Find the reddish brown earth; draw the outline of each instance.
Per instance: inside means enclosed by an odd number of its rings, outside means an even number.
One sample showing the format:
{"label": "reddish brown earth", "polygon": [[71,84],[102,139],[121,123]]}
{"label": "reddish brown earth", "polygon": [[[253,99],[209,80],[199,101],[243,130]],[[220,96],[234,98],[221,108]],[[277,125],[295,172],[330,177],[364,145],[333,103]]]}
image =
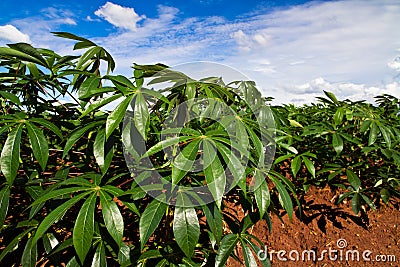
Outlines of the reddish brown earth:
{"label": "reddish brown earth", "polygon": [[[294,266],[298,267],[309,266],[400,266],[400,210],[398,202],[380,206],[377,211],[368,210],[356,216],[351,209],[350,203],[344,203],[339,206],[335,205],[336,195],[330,189],[323,189],[311,188],[307,193],[304,200],[306,204],[303,208],[303,214],[300,219],[298,211],[291,222],[286,214],[282,213],[283,222],[275,215],[271,215],[273,224],[272,234],[270,233],[266,221],[261,221],[248,231],[260,238],[267,247],[268,257],[272,254],[272,266]],[[315,250],[317,261],[308,260],[308,254],[304,254],[306,259],[302,262],[302,254],[303,250]],[[289,260],[289,253],[292,249],[298,251],[300,260]],[[338,260],[329,260],[329,249],[338,251]],[[366,249],[372,252],[369,256],[370,262],[364,261],[362,255]],[[287,253],[280,258],[286,258],[287,262],[279,260],[277,252],[284,249]],[[228,266],[243,266],[232,258],[229,261]],[[353,259],[351,252],[359,251],[360,260]],[[323,250],[327,250],[322,260],[318,260]],[[336,243],[341,239],[345,240],[346,246]],[[331,252],[334,259],[336,252]],[[293,251],[292,258],[296,257]],[[375,259],[379,257],[380,263]],[[381,262],[386,258],[386,262]],[[342,254],[342,260],[339,259]]]}

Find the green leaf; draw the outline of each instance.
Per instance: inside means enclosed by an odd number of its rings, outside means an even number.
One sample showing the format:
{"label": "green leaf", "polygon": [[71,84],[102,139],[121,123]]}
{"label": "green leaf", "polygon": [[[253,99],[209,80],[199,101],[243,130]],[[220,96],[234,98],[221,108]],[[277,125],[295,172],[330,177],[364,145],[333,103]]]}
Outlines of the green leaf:
{"label": "green leaf", "polygon": [[342,124],[344,116],[344,112],[345,114],[343,107],[339,107],[336,111],[333,118],[334,120],[335,125],[339,125]]}
{"label": "green leaf", "polygon": [[114,89],[110,87],[101,88],[101,82],[101,78],[100,78],[96,76],[92,76],[87,78],[86,78],[80,86],[78,90],[78,98],[81,100],[87,99],[93,96],[113,91]]}
{"label": "green leaf", "polygon": [[0,91],[0,95],[4,98],[7,99],[17,105],[22,105],[18,97],[15,95],[9,92],[5,91]]}
{"label": "green leaf", "polygon": [[110,166],[114,153],[113,145],[108,142],[106,142],[105,133],[105,129],[103,128],[97,133],[93,146],[93,151],[96,161],[100,168],[102,173],[104,174]]}
{"label": "green leaf", "polygon": [[290,220],[292,220],[293,206],[292,200],[291,200],[290,196],[285,187],[279,180],[272,176],[270,176],[271,179],[275,185],[277,190],[278,190],[279,196],[279,200],[281,204],[288,214]]}
{"label": "green leaf", "polygon": [[359,193],[355,193],[352,198],[351,204],[352,208],[352,209],[356,215],[357,214],[358,214],[360,210],[361,204],[360,194]]}
{"label": "green leaf", "polygon": [[194,138],[191,136],[180,136],[178,137],[174,137],[163,140],[159,142],[147,150],[147,152],[141,157],[148,157],[155,154],[155,153],[159,152],[167,147],[171,146],[172,145],[176,145],[180,143],[180,142],[184,142]]}
{"label": "green leaf", "polygon": [[200,227],[195,209],[194,208],[180,207],[176,206],[175,209],[174,216],[173,231],[175,239],[179,246],[188,258],[191,258],[200,235]]}
{"label": "green leaf", "polygon": [[44,247],[47,254],[51,253],[55,247],[56,247],[60,244],[56,237],[55,237],[53,233],[48,233],[42,236],[43,244]]}
{"label": "green leaf", "polygon": [[127,109],[134,95],[130,95],[125,99],[108,115],[106,123],[106,139],[108,139],[116,128],[117,128],[124,117]]}
{"label": "green leaf", "polygon": [[79,258],[82,263],[84,262],[87,254],[90,249],[94,232],[94,213],[96,205],[97,192],[93,192],[91,196],[88,197],[82,206],[76,219],[73,231],[73,241],[76,252]]}
{"label": "green leaf", "polygon": [[362,198],[365,202],[371,209],[375,211],[376,209],[376,207],[372,202],[366,195],[362,194],[360,194]]}
{"label": "green leaf", "polygon": [[383,201],[387,204],[388,204],[389,200],[391,195],[389,190],[385,188],[382,188],[380,191],[380,195]]}
{"label": "green leaf", "polygon": [[334,133],[332,136],[332,145],[337,154],[339,155],[343,149],[343,140],[339,134],[338,133]]}
{"label": "green leaf", "polygon": [[161,251],[157,250],[153,249],[155,250],[148,250],[141,254],[138,260],[138,262],[147,262],[145,261],[152,259],[161,258],[164,256],[159,252]]}
{"label": "green leaf", "polygon": [[120,93],[107,98],[102,98],[94,102],[87,107],[83,112],[80,117],[81,118],[82,118],[90,113],[94,111],[97,111],[102,107],[122,97],[122,94]]}
{"label": "green leaf", "polygon": [[239,235],[235,234],[228,234],[222,239],[221,244],[219,247],[216,258],[216,266],[219,267],[225,266],[226,263],[230,255],[231,255],[239,240]]}
{"label": "green leaf", "polygon": [[138,92],[135,97],[134,100],[134,122],[136,127],[141,135],[142,135],[143,139],[146,139],[146,132],[148,121],[149,113],[147,104],[143,95],[141,92]]}
{"label": "green leaf", "polygon": [[121,243],[121,246],[118,253],[118,261],[121,267],[133,266],[132,265],[131,258],[130,254],[131,250],[129,246],[124,243]]}
{"label": "green leaf", "polygon": [[294,157],[291,163],[291,169],[294,176],[295,178],[297,175],[297,174],[301,167],[301,158],[300,156],[296,156],[295,159]]}
{"label": "green leaf", "polygon": [[105,250],[105,246],[103,242],[99,242],[96,249],[91,266],[92,267],[103,267],[107,266]]}
{"label": "green leaf", "polygon": [[8,46],[13,49],[19,51],[28,55],[36,59],[41,63],[39,64],[48,68],[49,67],[46,60],[45,60],[37,49],[33,47],[29,44],[25,43],[17,43],[13,44],[9,44]]}
{"label": "green leaf", "polygon": [[1,229],[4,223],[7,213],[9,206],[10,188],[9,186],[4,186],[0,192],[0,229]]}
{"label": "green leaf", "polygon": [[55,36],[73,40],[80,41],[75,44],[74,50],[78,49],[87,48],[92,46],[96,46],[96,44],[89,40],[79,36],[66,32],[52,32]]}
{"label": "green leaf", "polygon": [[62,133],[59,128],[52,123],[44,119],[40,118],[32,118],[28,120],[31,122],[33,122],[39,124],[47,128],[57,135],[59,137],[62,139],[63,137]]}
{"label": "green leaf", "polygon": [[0,255],[0,262],[2,262],[2,261],[7,254],[15,250],[15,249],[22,238],[26,235],[31,232],[32,229],[34,229],[34,227],[31,227],[27,229],[20,234],[15,237],[12,241],[7,244],[7,245],[2,251]]}
{"label": "green leaf", "polygon": [[28,239],[28,241],[25,246],[22,257],[21,262],[22,267],[35,267],[37,262],[37,243],[33,243],[33,239],[32,237]]}
{"label": "green leaf", "polygon": [[172,169],[172,183],[174,184],[178,184],[181,179],[190,171],[196,158],[199,147],[200,140],[198,139],[193,141],[188,144],[183,148],[175,159],[174,158]]}
{"label": "green leaf", "polygon": [[222,237],[223,228],[222,223],[222,214],[214,203],[211,203],[207,205],[202,207],[205,215],[206,217],[207,224],[209,227],[215,238],[218,244]]}
{"label": "green leaf", "polygon": [[42,131],[31,123],[28,122],[24,125],[26,125],[28,132],[29,139],[32,147],[33,153],[35,157],[38,161],[43,171],[44,170],[45,170],[47,164],[49,153],[48,144],[46,139]]}
{"label": "green leaf", "polygon": [[67,210],[69,209],[76,203],[90,193],[91,192],[86,192],[78,195],[65,202],[61,205],[59,206],[46,216],[40,224],[37,229],[32,241],[33,244],[35,244],[51,226],[53,223],[61,219]]}
{"label": "green leaf", "polygon": [[222,198],[225,192],[226,180],[225,170],[220,161],[216,153],[216,149],[211,142],[206,139],[203,142],[203,157],[205,169],[204,170],[205,176],[207,183],[207,185],[218,207],[220,208]]}
{"label": "green leaf", "polygon": [[44,194],[43,194],[33,202],[30,206],[34,206],[42,203],[48,200],[59,197],[63,196],[67,196],[70,194],[81,191],[88,190],[89,190],[89,188],[81,187],[67,187],[69,188],[65,188],[47,192]]}
{"label": "green leaf", "polygon": [[123,234],[124,227],[124,223],[123,218],[116,203],[113,200],[106,192],[100,191],[100,199],[104,221],[107,229],[110,234],[116,242],[118,246],[121,246]]}
{"label": "green leaf", "polygon": [[377,139],[378,135],[379,131],[378,133],[378,127],[376,123],[377,122],[372,122],[370,128],[370,130],[368,142],[368,146],[371,146]]}
{"label": "green leaf", "polygon": [[307,157],[303,156],[302,157],[303,161],[306,166],[307,169],[312,176],[314,179],[315,177],[315,167],[311,160],[310,161]]}
{"label": "green leaf", "polygon": [[63,158],[66,156],[72,147],[77,141],[79,139],[88,131],[98,125],[102,123],[101,121],[97,121],[90,123],[87,125],[72,132],[69,138],[66,143],[62,157]]}
{"label": "green leaf", "polygon": [[[262,265],[264,267],[271,267],[271,264],[269,260],[267,251],[262,250],[262,249],[255,244],[250,238],[246,238],[245,241],[248,242],[255,253],[257,255],[258,259]],[[262,244],[263,243],[259,244],[262,245]]]}
{"label": "green leaf", "polygon": [[255,181],[255,187],[254,194],[258,209],[260,214],[260,218],[263,218],[264,215],[267,211],[271,201],[270,196],[268,185],[266,182],[265,178],[265,174],[259,170],[256,170],[255,173],[254,177]]}
{"label": "green leaf", "polygon": [[338,104],[339,102],[334,94],[330,92],[323,90],[325,91],[323,91],[326,96],[331,100],[332,100],[332,101],[334,104]]}
{"label": "green leaf", "polygon": [[1,170],[7,181],[8,185],[12,185],[16,176],[19,168],[19,159],[20,147],[22,128],[22,124],[20,124],[9,133],[5,143],[1,152],[0,165]]}
{"label": "green leaf", "polygon": [[75,256],[72,258],[71,259],[67,264],[66,267],[81,267],[81,266],[76,258],[76,256]]}
{"label": "green leaf", "polygon": [[146,208],[140,218],[139,227],[140,238],[141,246],[141,251],[143,248],[147,241],[153,233],[158,226],[160,222],[166,211],[167,206],[165,203],[161,202],[156,199],[154,199]]}
{"label": "green leaf", "polygon": [[371,120],[365,120],[362,124],[360,130],[361,133],[364,133],[370,126],[372,122]]}
{"label": "green leaf", "polygon": [[248,267],[253,267],[257,266],[257,263],[253,254],[250,248],[245,242],[242,238],[241,240],[242,250],[245,262],[245,266]]}
{"label": "green leaf", "polygon": [[296,127],[303,128],[303,127],[300,123],[295,120],[292,120],[290,119],[288,120],[291,126]]}
{"label": "green leaf", "polygon": [[382,135],[385,141],[387,146],[390,150],[391,147],[391,144],[390,131],[386,126],[380,125],[379,124],[379,128]]}
{"label": "green leaf", "polygon": [[4,47],[0,47],[0,55],[8,58],[10,57],[14,58],[14,56],[17,60],[30,62],[38,64],[43,65],[43,62],[32,56],[23,52],[16,50],[12,48]]}
{"label": "green leaf", "polygon": [[352,170],[348,169],[347,168],[346,173],[348,181],[353,188],[357,191],[360,189],[361,183],[360,179],[359,178]]}
{"label": "green leaf", "polygon": [[102,78],[107,79],[108,79],[112,81],[114,85],[121,85],[128,88],[132,89],[135,88],[134,84],[127,78],[125,76],[119,75],[113,76],[115,75],[107,75]]}
{"label": "green leaf", "polygon": [[246,187],[246,183],[245,164],[238,159],[238,158],[232,150],[227,148],[226,146],[218,142],[215,142],[216,145],[218,149],[218,151],[222,156],[225,162],[228,166],[229,171],[230,171],[234,178],[234,179],[230,185],[230,189],[237,185],[243,190],[243,191],[245,195],[247,190]]}

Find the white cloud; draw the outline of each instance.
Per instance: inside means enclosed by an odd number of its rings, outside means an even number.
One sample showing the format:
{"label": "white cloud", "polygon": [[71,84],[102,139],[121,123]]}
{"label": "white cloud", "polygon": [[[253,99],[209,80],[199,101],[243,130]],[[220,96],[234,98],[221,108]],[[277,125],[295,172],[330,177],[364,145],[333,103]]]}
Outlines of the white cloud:
{"label": "white cloud", "polygon": [[9,24],[2,26],[0,26],[0,40],[4,40],[16,43],[16,42],[20,42],[31,43],[31,41],[28,35],[24,33],[19,30],[14,26]]}
{"label": "white cloud", "polygon": [[[183,17],[177,8],[162,5],[158,6],[158,16],[149,18],[136,13],[133,7],[125,7],[109,2],[99,8],[94,14],[116,26],[117,30],[104,37],[91,38],[92,40],[108,49],[115,58],[117,65],[117,72],[126,75],[132,75],[131,67],[133,62],[144,64],[161,63],[172,65],[199,60],[204,61],[216,61],[236,68],[257,82],[264,95],[275,97],[277,102],[287,102],[291,101],[310,102],[324,90],[333,91],[339,98],[372,99],[374,95],[389,92],[395,94],[400,89],[395,77],[400,69],[399,59],[392,60],[398,56],[400,45],[400,32],[397,27],[400,22],[400,2],[396,0],[348,0],[346,1],[318,1],[283,9],[258,11],[252,14],[245,14],[238,18],[230,21],[222,17]],[[55,43],[49,32],[58,29],[63,23],[72,25],[78,21],[70,12],[54,9],[47,9],[46,19],[28,18],[11,23],[23,32],[29,32],[32,41],[43,46],[65,48],[65,43]],[[85,21],[99,20],[88,16]]]}
{"label": "white cloud", "polygon": [[361,100],[365,100],[370,102],[374,102],[374,97],[383,94],[388,94],[400,98],[400,82],[393,82],[385,85],[377,86],[369,86],[364,84],[346,83],[339,83],[329,82],[320,77],[309,82],[299,85],[285,85],[280,87],[281,90],[285,91],[285,99],[278,99],[277,103],[286,102],[293,102],[299,104],[309,103],[315,99],[315,97],[320,96],[323,90],[334,93],[339,99]]}
{"label": "white cloud", "polygon": [[123,7],[119,5],[110,2],[106,2],[106,4],[99,8],[95,13],[98,17],[103,18],[110,23],[116,27],[133,31],[136,31],[137,27],[137,23],[145,17],[139,15],[135,12],[134,8],[127,7]]}
{"label": "white cloud", "polygon": [[391,68],[397,71],[400,71],[400,55],[398,58],[397,56],[394,60],[389,62],[388,65]]}

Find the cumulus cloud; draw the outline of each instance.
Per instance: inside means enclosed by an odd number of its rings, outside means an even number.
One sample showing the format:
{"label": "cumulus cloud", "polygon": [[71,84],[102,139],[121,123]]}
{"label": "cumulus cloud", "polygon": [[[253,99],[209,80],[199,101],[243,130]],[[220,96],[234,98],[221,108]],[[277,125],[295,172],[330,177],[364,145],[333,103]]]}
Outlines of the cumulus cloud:
{"label": "cumulus cloud", "polygon": [[361,100],[365,100],[370,102],[374,102],[374,97],[383,94],[388,94],[400,98],[400,82],[394,82],[378,86],[369,86],[364,84],[348,83],[336,83],[327,81],[321,77],[317,78],[304,84],[296,85],[282,85],[279,89],[286,91],[285,99],[280,99],[274,102],[286,102],[288,101],[299,104],[304,104],[309,103],[315,100],[315,97],[320,96],[323,90],[331,92],[338,96],[340,99]]}
{"label": "cumulus cloud", "polygon": [[[397,25],[400,20],[400,2],[396,0],[348,0],[346,1],[315,1],[287,8],[262,10],[250,14],[244,14],[234,20],[216,16],[202,17],[182,17],[178,8],[162,5],[158,6],[158,15],[150,17],[138,14],[133,7],[125,7],[109,2],[102,6],[95,12],[96,18],[88,16],[83,20],[92,21],[101,18],[115,26],[116,30],[105,37],[90,37],[97,43],[108,49],[117,61],[117,72],[131,76],[131,66],[133,62],[141,64],[163,63],[173,65],[193,61],[214,61],[234,67],[256,81],[264,95],[275,97],[277,102],[311,102],[325,90],[332,91],[340,98],[368,99],[373,100],[374,95],[385,93],[395,94],[400,89],[396,76],[400,68],[400,59],[397,58],[400,46],[400,32]],[[48,9],[46,19],[32,18],[11,22],[23,32],[29,32],[31,40],[50,47],[54,47],[53,39],[44,38],[48,32],[53,31],[63,23],[72,25],[80,21],[66,10]],[[51,24],[54,20],[59,24]]]}
{"label": "cumulus cloud", "polygon": [[24,33],[19,30],[14,26],[9,24],[2,26],[0,26],[0,40],[4,40],[9,41],[14,43],[19,42],[31,43],[31,41],[28,35]]}
{"label": "cumulus cloud", "polygon": [[97,16],[104,19],[116,27],[128,30],[135,31],[137,30],[137,23],[144,18],[144,16],[140,16],[135,12],[134,8],[128,7],[124,7],[110,2],[106,2],[106,4],[100,7],[95,13]]}

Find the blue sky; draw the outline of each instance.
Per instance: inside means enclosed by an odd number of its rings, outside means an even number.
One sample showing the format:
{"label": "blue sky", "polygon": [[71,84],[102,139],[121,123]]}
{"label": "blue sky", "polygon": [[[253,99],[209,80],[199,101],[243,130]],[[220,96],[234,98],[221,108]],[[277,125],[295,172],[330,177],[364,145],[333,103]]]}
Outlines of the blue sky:
{"label": "blue sky", "polygon": [[0,4],[0,46],[15,42],[27,42],[39,47],[46,47],[61,53],[71,53],[72,42],[51,36],[51,31],[66,31],[89,38],[108,49],[118,62],[116,72],[130,76],[132,63],[147,64],[161,62],[170,66],[195,61],[218,62],[234,68],[256,81],[264,95],[275,97],[277,102],[310,103],[325,90],[333,91],[341,98],[364,99],[372,100],[377,94],[388,93],[400,97],[399,73],[400,69],[400,32],[397,25],[400,25],[400,1],[396,0],[294,1],[256,1],[197,0],[105,1],[81,0],[57,1],[16,1],[2,0]]}

